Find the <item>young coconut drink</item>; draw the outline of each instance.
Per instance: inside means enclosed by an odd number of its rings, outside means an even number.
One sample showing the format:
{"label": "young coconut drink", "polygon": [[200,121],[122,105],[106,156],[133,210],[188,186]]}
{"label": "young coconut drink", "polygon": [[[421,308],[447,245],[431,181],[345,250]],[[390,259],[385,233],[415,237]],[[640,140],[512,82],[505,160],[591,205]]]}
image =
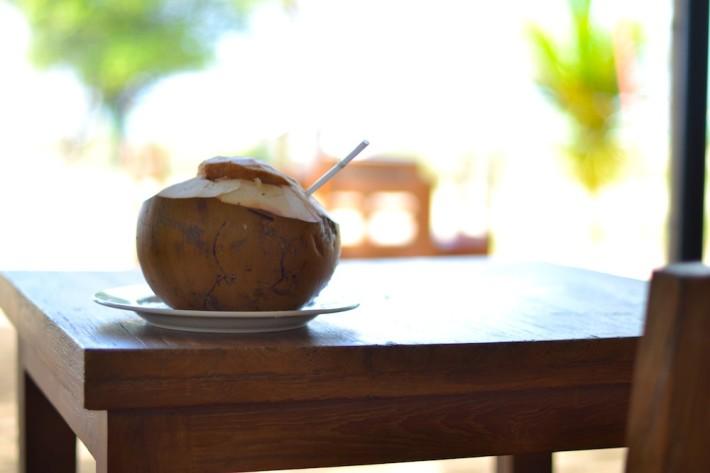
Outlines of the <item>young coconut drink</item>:
{"label": "young coconut drink", "polygon": [[137,250],[140,265],[147,283],[164,302],[175,309],[234,311],[290,310],[300,308],[318,294],[331,278],[340,255],[340,241],[338,227],[312,197],[294,180],[268,165],[250,158],[232,158],[216,157],[200,163],[197,177],[166,188],[143,204],[139,217],[137,233]]}

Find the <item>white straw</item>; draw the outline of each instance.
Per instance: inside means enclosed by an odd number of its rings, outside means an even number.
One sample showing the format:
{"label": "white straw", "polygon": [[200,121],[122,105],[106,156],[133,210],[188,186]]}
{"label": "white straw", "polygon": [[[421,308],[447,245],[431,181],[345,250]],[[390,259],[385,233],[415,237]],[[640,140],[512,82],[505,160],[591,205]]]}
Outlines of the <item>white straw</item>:
{"label": "white straw", "polygon": [[369,141],[364,140],[344,158],[333,166],[314,183],[305,193],[310,196],[328,181],[343,168],[363,150],[369,145]]}

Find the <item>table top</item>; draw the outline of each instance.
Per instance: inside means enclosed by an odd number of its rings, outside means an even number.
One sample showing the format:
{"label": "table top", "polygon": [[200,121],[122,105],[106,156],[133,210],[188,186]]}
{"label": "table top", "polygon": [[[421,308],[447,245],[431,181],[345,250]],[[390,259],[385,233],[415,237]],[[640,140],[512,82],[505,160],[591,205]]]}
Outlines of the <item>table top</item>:
{"label": "table top", "polygon": [[520,389],[629,382],[636,341],[641,332],[647,289],[645,282],[541,263],[511,263],[479,258],[457,258],[349,261],[342,262],[326,291],[357,300],[362,305],[353,311],[319,316],[303,328],[285,332],[258,334],[190,334],[151,327],[132,312],[99,306],[92,301],[93,293],[106,288],[143,281],[140,273],[22,272],[5,273],[0,279],[0,303],[25,343],[36,348],[39,356],[53,367],[86,408],[97,409],[377,397],[452,395],[499,389]]}

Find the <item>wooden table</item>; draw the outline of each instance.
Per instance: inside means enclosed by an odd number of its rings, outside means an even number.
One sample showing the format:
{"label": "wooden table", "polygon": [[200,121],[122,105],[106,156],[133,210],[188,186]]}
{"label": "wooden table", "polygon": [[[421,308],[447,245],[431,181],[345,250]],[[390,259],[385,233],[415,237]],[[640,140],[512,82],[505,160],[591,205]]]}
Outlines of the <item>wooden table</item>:
{"label": "wooden table", "polygon": [[142,281],[139,273],[9,273],[0,278],[0,303],[17,330],[23,404],[20,409],[24,471],[61,473],[75,470],[75,434],[96,457],[98,472],[223,472],[361,464],[612,447],[622,446],[636,338],[641,332],[646,283],[587,271],[533,263],[517,264],[465,258],[342,263],[328,290],[358,298],[363,305],[354,311],[320,316],[304,328],[282,333],[243,335],[188,334],[150,327],[132,312],[107,308],[91,302],[95,290]]}

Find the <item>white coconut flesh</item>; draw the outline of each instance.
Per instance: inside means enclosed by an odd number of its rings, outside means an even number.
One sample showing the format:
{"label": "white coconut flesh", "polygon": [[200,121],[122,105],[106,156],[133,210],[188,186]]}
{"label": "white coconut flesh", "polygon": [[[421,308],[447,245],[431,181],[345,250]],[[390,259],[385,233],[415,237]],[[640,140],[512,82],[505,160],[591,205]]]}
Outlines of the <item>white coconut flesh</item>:
{"label": "white coconut flesh", "polygon": [[296,219],[308,222],[320,222],[325,213],[315,200],[306,195],[303,190],[293,185],[278,185],[262,183],[257,177],[253,180],[243,179],[222,179],[214,181],[201,177],[196,177],[186,181],[170,186],[161,191],[158,196],[165,198],[181,199],[188,198],[216,198],[225,203],[264,211],[277,216]]}

